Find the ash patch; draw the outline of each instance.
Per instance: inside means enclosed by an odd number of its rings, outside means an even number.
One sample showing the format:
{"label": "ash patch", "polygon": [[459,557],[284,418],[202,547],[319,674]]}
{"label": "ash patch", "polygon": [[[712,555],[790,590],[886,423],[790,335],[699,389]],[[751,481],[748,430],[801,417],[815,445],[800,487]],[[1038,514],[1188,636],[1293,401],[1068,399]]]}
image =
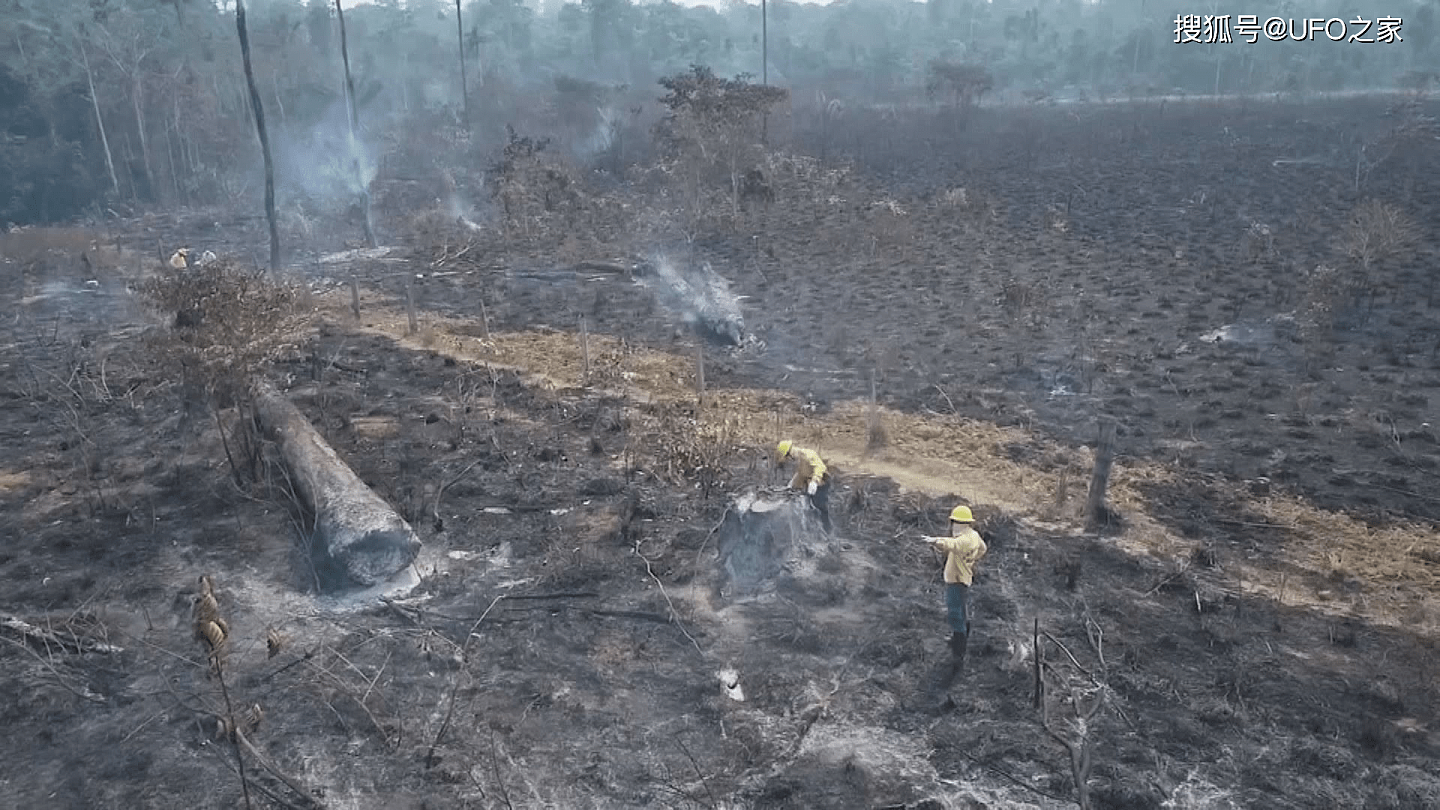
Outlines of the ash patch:
{"label": "ash patch", "polygon": [[816,513],[801,494],[786,490],[747,490],[736,496],[717,533],[720,565],[722,569],[721,596],[728,599],[754,598],[782,589],[790,589],[816,573],[816,565],[830,545]]}

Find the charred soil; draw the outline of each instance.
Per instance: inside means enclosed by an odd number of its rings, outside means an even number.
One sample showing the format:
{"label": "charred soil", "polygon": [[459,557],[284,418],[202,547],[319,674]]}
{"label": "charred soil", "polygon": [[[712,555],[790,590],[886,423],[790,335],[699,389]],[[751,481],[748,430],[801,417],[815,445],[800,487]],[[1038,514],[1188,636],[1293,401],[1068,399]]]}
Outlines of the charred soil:
{"label": "charred soil", "polygon": [[[365,603],[314,592],[306,521],[274,451],[247,429],[243,410],[154,343],[177,325],[134,292],[159,272],[155,242],[239,257],[263,241],[263,222],[208,213],[127,223],[116,231],[32,230],[4,235],[3,297],[13,312],[0,369],[0,506],[4,717],[0,797],[13,806],[640,807],[1072,807],[1083,790],[1094,808],[1424,808],[1440,804],[1436,719],[1437,545],[1435,394],[1440,378],[1431,270],[1440,203],[1433,177],[1403,170],[1413,144],[1359,176],[1354,145],[1383,137],[1380,108],[1351,105],[1119,105],[998,112],[944,138],[926,116],[873,139],[856,111],[854,165],[772,154],[761,169],[772,193],[681,228],[644,175],[603,191],[574,190],[567,212],[468,223],[406,205],[414,189],[381,176],[375,209],[394,249],[358,252],[359,228],[341,221],[293,258],[304,331],[275,345],[263,368],[360,476],[416,529],[424,543],[413,592]],[[744,487],[781,484],[768,454],[780,437],[818,448],[835,469],[834,528],[780,590],[741,598],[725,590],[716,535]],[[705,393],[697,394],[697,342],[685,320],[630,271],[668,238],[679,266],[710,264],[742,299],[748,343],[703,346]],[[948,690],[936,684],[948,662],[939,561],[924,543],[957,500],[973,504],[990,549],[973,589],[974,632],[965,669]],[[1080,520],[1097,419],[1119,421],[1112,525],[1097,537]],[[1409,232],[1386,252],[1357,246],[1356,218],[1370,199],[1402,212]],[[206,574],[227,629],[217,664],[193,629]]]}

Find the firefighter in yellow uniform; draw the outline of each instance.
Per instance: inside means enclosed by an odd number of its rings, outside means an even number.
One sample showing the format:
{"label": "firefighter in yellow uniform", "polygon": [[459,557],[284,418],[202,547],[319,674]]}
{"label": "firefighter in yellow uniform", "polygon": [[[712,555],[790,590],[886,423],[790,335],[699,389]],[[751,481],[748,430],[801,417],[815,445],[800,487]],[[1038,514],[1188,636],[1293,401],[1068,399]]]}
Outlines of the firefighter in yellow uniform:
{"label": "firefighter in yellow uniform", "polygon": [[828,511],[828,500],[831,479],[826,465],[817,452],[810,449],[796,446],[789,439],[779,442],[776,451],[777,464],[783,465],[789,460],[795,461],[795,472],[789,484],[789,488],[806,491],[812,504],[820,514],[822,525],[826,532],[831,531],[831,523]]}
{"label": "firefighter in yellow uniform", "polygon": [[947,618],[951,629],[950,648],[952,655],[951,678],[958,672],[964,661],[969,633],[968,610],[968,593],[973,580],[976,565],[987,551],[987,544],[973,527],[974,519],[969,506],[955,506],[950,515],[950,537],[925,537],[934,547],[946,553],[944,576],[946,587]]}

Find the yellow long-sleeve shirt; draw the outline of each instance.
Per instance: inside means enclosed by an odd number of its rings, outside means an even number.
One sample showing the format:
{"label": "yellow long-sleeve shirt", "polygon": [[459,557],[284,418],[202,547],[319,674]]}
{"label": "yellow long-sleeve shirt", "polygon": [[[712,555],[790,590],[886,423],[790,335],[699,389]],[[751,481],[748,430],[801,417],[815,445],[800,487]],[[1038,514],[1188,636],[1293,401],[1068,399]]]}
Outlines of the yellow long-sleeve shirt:
{"label": "yellow long-sleeve shirt", "polygon": [[817,452],[807,448],[791,447],[791,454],[796,460],[796,471],[789,484],[791,489],[806,490],[811,482],[815,482],[817,486],[824,483],[828,473],[826,465]]}
{"label": "yellow long-sleeve shirt", "polygon": [[947,557],[944,572],[944,579],[947,584],[963,584],[967,586],[972,584],[975,566],[989,549],[979,534],[972,528],[967,527],[959,535],[951,537],[927,537],[927,539],[938,548],[947,552]]}

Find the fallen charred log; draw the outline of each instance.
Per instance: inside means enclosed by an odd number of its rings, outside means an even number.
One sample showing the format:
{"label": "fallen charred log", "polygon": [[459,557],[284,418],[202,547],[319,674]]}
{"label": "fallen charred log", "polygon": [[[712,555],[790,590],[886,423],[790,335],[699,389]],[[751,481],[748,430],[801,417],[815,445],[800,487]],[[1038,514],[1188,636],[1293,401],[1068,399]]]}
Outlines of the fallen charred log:
{"label": "fallen charred log", "polygon": [[358,478],[292,403],[272,387],[261,382],[254,389],[256,413],[265,429],[277,442],[299,497],[315,517],[310,552],[322,589],[338,590],[356,586],[370,587],[386,581],[412,564],[422,545],[410,525]]}

